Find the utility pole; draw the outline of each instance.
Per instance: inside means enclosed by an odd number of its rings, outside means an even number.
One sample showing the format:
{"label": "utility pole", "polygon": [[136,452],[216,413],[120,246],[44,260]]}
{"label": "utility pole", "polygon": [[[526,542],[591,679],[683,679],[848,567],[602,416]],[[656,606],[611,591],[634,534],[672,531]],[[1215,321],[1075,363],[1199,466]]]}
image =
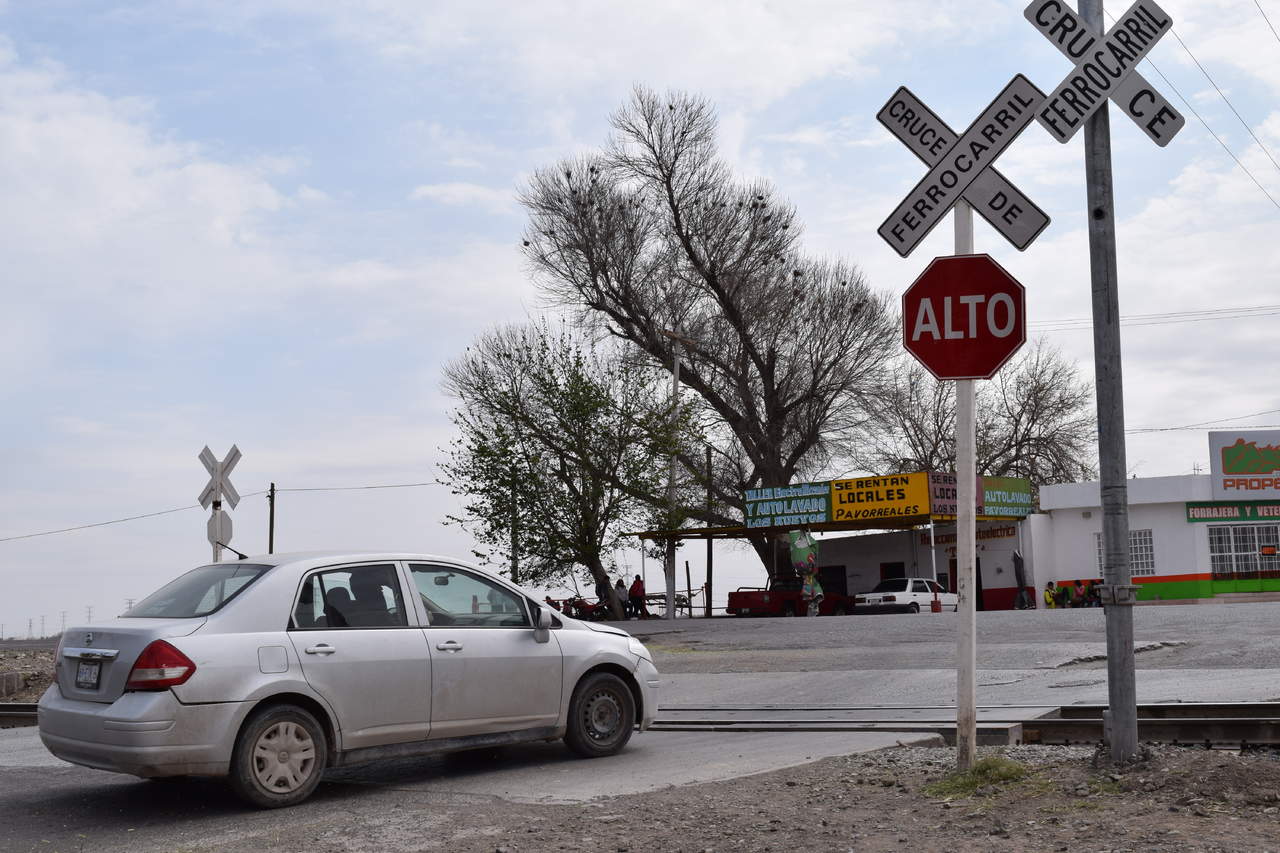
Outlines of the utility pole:
{"label": "utility pole", "polygon": [[63,609],[60,613],[60,635],[65,634],[66,626],[67,611]]}
{"label": "utility pole", "polygon": [[46,635],[46,616],[42,614],[40,617],[40,638],[43,639]]}
{"label": "utility pole", "polygon": [[28,622],[28,627],[27,638],[32,640],[33,636],[33,619],[29,617]]}
{"label": "utility pole", "polygon": [[276,486],[274,482],[271,482],[269,488],[267,497],[269,505],[268,546],[268,553],[273,555],[274,551],[275,503],[276,505]]}
{"label": "utility pole", "polygon": [[93,606],[89,604],[86,608],[86,622],[92,623]]}
{"label": "utility pole", "polygon": [[[668,485],[667,490],[667,530],[673,531],[676,523],[675,512],[677,456],[674,439],[678,415],[681,346],[685,339],[673,332],[662,330],[661,333],[673,341],[672,386],[671,398],[670,437],[673,443],[669,457]],[[666,619],[676,619],[675,607],[676,539],[669,535],[665,542],[664,572],[666,584]]]}
{"label": "utility pole", "polygon": [[[1085,123],[1084,138],[1093,323],[1105,585],[1101,591],[1105,608],[1109,707],[1106,728],[1113,762],[1131,761],[1138,753],[1133,624],[1134,589],[1131,576],[1127,506],[1126,463],[1115,228],[1108,105],[1104,102]],[[1079,0],[1080,15],[1095,31],[1104,32],[1103,0]]]}
{"label": "utility pole", "polygon": [[[706,548],[705,617],[710,618],[713,614],[712,598],[713,594],[713,540],[709,534],[706,541]],[[712,477],[713,473],[712,460],[712,451],[710,445],[705,448],[706,458],[706,510],[709,519],[712,509]]]}

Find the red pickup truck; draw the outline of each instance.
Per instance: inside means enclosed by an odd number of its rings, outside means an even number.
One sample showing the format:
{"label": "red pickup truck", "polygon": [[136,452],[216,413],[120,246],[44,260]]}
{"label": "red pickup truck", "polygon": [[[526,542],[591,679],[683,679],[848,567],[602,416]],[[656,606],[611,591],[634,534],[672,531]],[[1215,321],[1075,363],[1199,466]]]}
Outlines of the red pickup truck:
{"label": "red pickup truck", "polygon": [[[795,577],[773,578],[767,588],[743,587],[729,593],[727,611],[730,615],[743,616],[804,616],[807,612],[807,606],[801,594],[802,579]],[[825,595],[819,606],[819,615],[842,615],[852,612],[854,602],[852,597],[829,587],[844,586],[833,582],[828,586],[828,572],[821,572]],[[839,580],[844,580],[844,567],[839,567]]]}

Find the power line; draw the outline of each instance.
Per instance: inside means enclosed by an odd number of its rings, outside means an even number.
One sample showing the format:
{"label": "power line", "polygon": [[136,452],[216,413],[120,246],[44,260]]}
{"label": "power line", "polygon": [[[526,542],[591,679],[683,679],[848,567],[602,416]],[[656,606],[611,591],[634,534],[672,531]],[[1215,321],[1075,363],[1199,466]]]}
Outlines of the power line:
{"label": "power line", "polygon": [[[1172,90],[1232,159],[1249,177],[1275,207],[1280,210],[1280,204],[1266,189],[1218,135],[1212,129],[1207,122],[1195,109],[1190,102],[1148,56],[1143,61],[1150,65]],[[1114,22],[1116,18],[1107,12],[1108,17]]]}
{"label": "power line", "polygon": [[439,485],[435,482],[419,482],[414,483],[354,486],[334,487],[288,488],[276,488],[277,493],[288,492],[313,492],[393,489]]}
{"label": "power line", "polygon": [[[0,543],[18,540],[61,534],[159,516],[200,508],[199,504],[185,506],[106,521],[91,523],[53,530],[4,537],[0,537]],[[387,484],[335,487],[289,488],[277,488],[276,492],[315,492],[393,489],[438,485],[434,482],[421,482],[417,483]],[[242,497],[251,497],[266,494],[268,490],[260,490],[246,494]]]}
{"label": "power line", "polygon": [[[1181,426],[1153,428],[1135,428],[1126,430],[1127,433],[1141,433],[1171,431],[1200,429],[1230,421],[1240,420],[1280,412],[1280,409],[1272,409],[1244,415],[1205,421]],[[1258,427],[1268,427],[1272,425],[1254,425]]]}
{"label": "power line", "polygon": [[[1211,320],[1243,319],[1269,316],[1280,313],[1280,303],[1254,306],[1241,306],[1232,308],[1204,309],[1175,312],[1124,315],[1120,318],[1121,325],[1130,326],[1163,325]],[[1092,318],[1070,318],[1061,320],[1032,321],[1028,325],[1036,331],[1064,331],[1092,329]]]}
{"label": "power line", "polygon": [[1268,157],[1279,172],[1280,165],[1265,145],[1257,136],[1248,124],[1239,113],[1226,95],[1220,88],[1175,30],[1171,29],[1171,33],[1227,105],[1249,134]]}
{"label": "power line", "polygon": [[1259,1],[1260,0],[1254,0],[1255,4],[1257,7],[1264,20],[1276,38],[1279,43],[1280,41],[1280,33],[1278,33],[1263,9]]}

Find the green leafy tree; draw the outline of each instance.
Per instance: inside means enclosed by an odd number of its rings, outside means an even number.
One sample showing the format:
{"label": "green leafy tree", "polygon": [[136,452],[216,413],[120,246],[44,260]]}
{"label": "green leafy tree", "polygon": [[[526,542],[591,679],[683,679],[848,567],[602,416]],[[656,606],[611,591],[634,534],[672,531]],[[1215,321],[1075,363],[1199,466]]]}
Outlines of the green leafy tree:
{"label": "green leafy tree", "polygon": [[463,498],[462,513],[450,517],[492,550],[480,556],[490,563],[519,564],[519,580],[543,584],[562,582],[583,569],[597,587],[608,588],[616,616],[623,615],[612,588],[612,555],[625,541],[624,534],[649,523],[654,495],[663,494],[666,456],[674,450],[673,436],[688,427],[685,417],[673,417],[659,387],[660,375],[641,362],[618,357],[617,352],[563,330],[555,332],[544,325],[502,327],[483,336],[445,369],[445,389],[461,403],[451,415],[459,433],[442,468],[445,483]]}

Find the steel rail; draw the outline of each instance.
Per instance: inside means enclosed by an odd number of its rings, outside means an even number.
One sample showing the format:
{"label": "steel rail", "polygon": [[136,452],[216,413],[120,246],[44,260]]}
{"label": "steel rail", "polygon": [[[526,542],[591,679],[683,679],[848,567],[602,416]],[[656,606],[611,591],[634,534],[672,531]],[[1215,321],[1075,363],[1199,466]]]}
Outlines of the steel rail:
{"label": "steel rail", "polygon": [[37,705],[33,703],[0,703],[0,728],[6,728],[35,725],[37,721]]}

